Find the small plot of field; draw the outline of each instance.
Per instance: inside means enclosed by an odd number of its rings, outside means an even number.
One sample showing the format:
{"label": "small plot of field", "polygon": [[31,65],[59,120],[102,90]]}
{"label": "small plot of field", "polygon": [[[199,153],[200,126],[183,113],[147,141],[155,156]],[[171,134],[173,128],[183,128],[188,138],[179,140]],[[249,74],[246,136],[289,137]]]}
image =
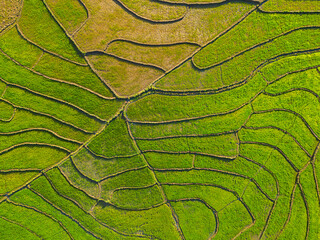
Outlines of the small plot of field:
{"label": "small plot of field", "polygon": [[293,0],[270,0],[263,4],[260,8],[262,10],[268,12],[297,12],[295,13],[304,12],[320,12],[320,5],[319,1],[315,1]]}
{"label": "small plot of field", "polygon": [[157,46],[141,45],[129,42],[119,40],[111,43],[107,48],[106,52],[132,61],[141,63],[146,64],[152,64],[160,67],[164,69],[164,70],[168,70],[177,65],[183,60],[187,57],[199,47],[194,44],[190,44],[184,43],[172,45],[164,46]]}
{"label": "small plot of field", "polygon": [[46,2],[50,9],[57,18],[65,28],[66,28],[69,33],[73,33],[76,29],[80,27],[82,23],[86,20],[88,16],[87,12],[85,8],[81,3],[81,1],[75,0],[48,0],[44,1]]}
{"label": "small plot of field", "polygon": [[0,32],[1,32],[7,27],[12,24],[13,24],[16,19],[18,14],[21,9],[21,2],[18,0],[5,0],[0,2],[0,8],[2,11],[0,15]]}
{"label": "small plot of field", "polygon": [[121,0],[120,3],[124,5],[127,9],[143,19],[151,21],[160,22],[168,22],[180,19],[185,15],[187,11],[187,7],[182,5],[178,5],[166,4],[162,2],[158,2],[149,0]]}

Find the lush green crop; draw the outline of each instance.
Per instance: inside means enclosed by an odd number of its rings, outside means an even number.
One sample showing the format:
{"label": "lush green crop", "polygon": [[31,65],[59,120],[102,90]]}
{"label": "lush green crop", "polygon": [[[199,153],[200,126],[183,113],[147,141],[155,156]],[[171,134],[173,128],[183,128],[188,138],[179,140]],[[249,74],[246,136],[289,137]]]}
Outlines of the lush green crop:
{"label": "lush green crop", "polygon": [[0,4],[0,239],[37,239],[164,240],[295,239],[320,240],[320,152],[320,16],[319,1],[261,0],[155,0],[3,0]]}

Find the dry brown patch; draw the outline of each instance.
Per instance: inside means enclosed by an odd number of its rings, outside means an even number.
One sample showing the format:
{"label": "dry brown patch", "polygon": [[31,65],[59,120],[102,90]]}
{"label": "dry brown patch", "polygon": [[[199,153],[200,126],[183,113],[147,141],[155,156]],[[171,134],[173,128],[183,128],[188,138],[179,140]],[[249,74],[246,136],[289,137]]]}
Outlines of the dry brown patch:
{"label": "dry brown patch", "polygon": [[22,4],[21,0],[1,0],[0,3],[0,32],[6,28],[6,27],[15,22],[15,21],[19,15],[22,5]]}

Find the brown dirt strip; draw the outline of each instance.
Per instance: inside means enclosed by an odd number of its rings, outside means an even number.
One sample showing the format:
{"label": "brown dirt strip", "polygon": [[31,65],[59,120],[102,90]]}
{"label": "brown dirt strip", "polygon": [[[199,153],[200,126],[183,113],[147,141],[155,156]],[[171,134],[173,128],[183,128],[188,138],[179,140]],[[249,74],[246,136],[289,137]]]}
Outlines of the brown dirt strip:
{"label": "brown dirt strip", "polygon": [[117,42],[125,42],[133,44],[140,46],[149,47],[158,47],[173,46],[183,44],[195,45],[199,47],[201,47],[201,45],[197,44],[199,43],[184,41],[170,43],[154,44],[149,44],[138,42],[139,41],[130,40],[123,38],[116,38],[108,42],[104,50],[104,52],[107,52],[108,48],[112,43]]}
{"label": "brown dirt strip", "polygon": [[[149,64],[141,62],[130,60],[123,57],[118,56],[111,53],[104,52],[104,51],[97,50],[93,50],[89,52],[87,52],[86,51],[85,56],[105,55],[110,56],[117,59],[117,60],[122,61],[128,63],[134,64],[140,66],[151,68],[154,68],[161,71],[165,72],[167,71],[160,66],[153,64]],[[100,71],[102,70],[97,70]]]}

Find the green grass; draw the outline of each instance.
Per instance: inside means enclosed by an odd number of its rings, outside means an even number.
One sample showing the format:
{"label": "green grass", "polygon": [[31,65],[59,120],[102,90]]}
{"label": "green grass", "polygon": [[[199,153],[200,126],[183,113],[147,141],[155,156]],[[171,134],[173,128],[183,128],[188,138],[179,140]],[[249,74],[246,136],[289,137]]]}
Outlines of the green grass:
{"label": "green grass", "polygon": [[32,192],[31,190],[27,189],[23,189],[12,196],[11,199],[15,202],[29,206],[37,209],[48,214],[62,223],[73,237],[73,238],[78,239],[84,240],[85,239],[95,239],[93,236],[88,233],[79,225],[69,217],[63,214],[61,214],[60,210],[54,207],[50,204],[45,201],[39,196]]}
{"label": "green grass", "polygon": [[290,136],[276,129],[260,129],[256,130],[252,129],[243,129],[239,134],[240,141],[250,141],[270,144],[281,149],[284,153],[298,169],[302,169],[305,164],[309,161],[309,157]]}
{"label": "green grass", "polygon": [[239,239],[258,239],[258,238],[264,227],[267,219],[268,215],[273,203],[264,196],[256,187],[253,183],[249,183],[243,196],[242,197],[243,200],[248,206],[254,216],[256,220],[255,224],[250,228],[243,232],[239,237]]}
{"label": "green grass", "polygon": [[121,237],[117,234],[111,230],[97,222],[91,215],[87,213],[82,210],[72,202],[58,195],[51,187],[48,181],[43,177],[39,178],[30,185],[32,189],[38,192],[53,204],[58,207],[66,213],[79,221],[82,225],[102,238],[107,239],[121,239]]}
{"label": "green grass", "polygon": [[88,116],[79,110],[72,107],[56,101],[39,96],[35,94],[19,88],[15,87],[8,87],[5,93],[4,98],[12,103],[21,107],[32,109],[39,112],[49,114],[59,119],[72,124],[76,126],[85,130],[94,132],[99,128],[101,124],[99,121]]}
{"label": "green grass", "polygon": [[265,66],[260,70],[261,72],[268,82],[272,82],[274,81],[281,76],[285,75],[284,74],[314,66],[319,65],[320,56],[320,52],[315,52],[313,53],[306,53],[297,55],[289,56],[282,58],[279,59],[273,62],[271,62]]}
{"label": "green grass", "polygon": [[106,127],[103,132],[93,139],[88,146],[91,150],[98,154],[104,155],[106,157],[112,157],[130,155],[137,153],[137,151],[134,146],[133,142],[129,135],[125,121],[121,116],[119,116],[110,122]]}
{"label": "green grass", "polygon": [[156,176],[160,183],[198,183],[211,184],[221,186],[236,192],[239,194],[241,193],[249,181],[249,180],[240,177],[212,171],[204,170],[193,170],[189,171],[171,171],[165,172],[161,171],[155,171]]}
{"label": "green grass", "polygon": [[236,159],[229,161],[221,160],[221,159],[204,156],[196,156],[195,163],[195,167],[202,168],[208,168],[222,170],[226,171],[240,174],[246,176],[255,180],[259,185],[262,189],[264,191],[273,199],[276,197],[277,191],[276,187],[276,183],[272,176],[267,171],[263,169],[259,166],[241,157],[237,157]]}
{"label": "green grass", "polygon": [[134,95],[140,91],[144,90],[150,84],[159,77],[163,74],[163,71],[153,67],[145,66],[124,61],[118,59],[114,57],[102,54],[92,55],[88,56],[89,61],[93,64],[94,68],[98,71],[99,75],[105,80],[118,95],[123,97],[130,96]]}
{"label": "green grass", "polygon": [[297,0],[293,1],[287,0],[270,0],[262,5],[260,8],[264,11],[275,12],[319,12],[320,10],[320,5],[318,1],[311,1]]}
{"label": "green grass", "polygon": [[[214,89],[218,89],[226,86],[229,81],[230,83],[231,72],[234,77],[235,72],[232,68],[232,70],[228,69],[225,71],[224,66],[227,66],[228,62],[220,67],[212,68],[205,70],[200,71],[195,68],[191,60],[189,60],[184,63],[178,67],[174,69],[155,83],[155,88],[166,90],[178,90],[182,91],[191,90],[195,90],[199,89],[201,90]],[[242,68],[238,68],[236,73],[240,72]],[[237,78],[238,82],[242,79]],[[227,81],[225,84],[225,79]],[[232,79],[235,80],[235,78]]]}
{"label": "green grass", "polygon": [[215,94],[209,95],[181,96],[158,95],[158,94],[149,95],[129,105],[127,111],[128,119],[142,121],[155,121],[157,122],[196,117],[212,114],[223,113],[237,108],[249,101],[260,91],[266,86],[266,82],[259,73],[255,77],[245,84],[231,90]]}
{"label": "green grass", "polygon": [[70,159],[60,165],[59,167],[62,173],[67,177],[69,182],[74,186],[81,189],[86,193],[91,196],[98,198],[99,196],[99,188],[97,184],[93,181],[86,178],[78,171],[72,163]]}
{"label": "green grass", "polygon": [[[318,228],[320,216],[319,204],[319,200],[317,194],[316,186],[315,184],[313,171],[311,163],[306,169],[300,176],[300,182],[304,192],[308,206],[309,210],[310,221],[309,238],[312,239],[316,239],[320,238],[320,229]],[[302,232],[304,231],[303,229]]]}
{"label": "green grass", "polygon": [[[256,11],[234,28],[199,52],[192,60],[200,67],[205,68],[221,61],[256,44],[263,42],[280,34],[299,27],[316,25],[319,21],[319,15],[303,15],[295,14],[297,15],[279,14],[266,14]],[[314,34],[308,34],[307,30],[304,35],[299,37],[299,32],[290,35],[298,37],[297,39],[291,39],[291,42],[286,42],[286,45],[281,45],[285,50],[288,46],[292,51],[294,46],[300,48],[299,44],[293,45],[292,43],[300,38],[301,44],[311,44],[317,39],[313,39],[314,41],[309,43],[302,41],[305,39],[310,37]],[[270,53],[272,53],[273,49],[270,49]],[[231,44],[223,44],[227,42]],[[278,27],[280,23],[281,27]]]}
{"label": "green grass", "polygon": [[98,204],[94,210],[94,215],[101,221],[112,227],[113,227],[123,232],[139,235],[151,235],[157,238],[171,240],[179,239],[179,234],[176,228],[176,226],[169,207],[167,205],[163,205],[159,207],[148,210],[140,211],[125,211],[117,209],[107,205]]}
{"label": "green grass", "polygon": [[73,158],[73,160],[81,172],[85,173],[89,177],[94,180],[98,181],[107,176],[126,170],[139,167],[146,166],[146,164],[143,160],[141,156],[137,156],[124,158],[115,158],[107,160],[103,158],[95,156],[85,149],[83,147]]}
{"label": "green grass", "polygon": [[241,202],[237,200],[224,208],[224,209],[219,212],[218,211],[219,223],[219,230],[217,234],[214,239],[220,239],[222,240],[227,239],[231,239],[234,237],[242,230],[247,226],[252,223],[252,220],[247,210]]}
{"label": "green grass", "polygon": [[[10,83],[18,84],[18,85],[26,87],[32,90],[55,98],[60,99],[79,107],[102,118],[107,118],[113,115],[116,110],[122,105],[123,101],[104,99],[86,90],[70,84],[52,80],[36,74],[16,64],[0,53],[1,71],[1,77]],[[100,92],[106,93],[103,89],[107,89],[103,86],[102,87],[98,79],[91,79],[95,75],[85,74],[86,71],[78,72],[80,71],[75,71],[78,75],[84,77],[77,77],[73,75],[73,82],[80,82],[74,79],[81,79],[81,82],[91,82],[97,87],[103,90]],[[64,71],[63,64],[61,64],[58,70],[54,68],[55,72]],[[85,70],[86,68],[80,66],[81,70]]]}
{"label": "green grass", "polygon": [[[145,124],[131,123],[130,126],[133,135],[137,138],[151,138],[171,136],[196,135],[214,134],[232,131],[239,129],[249,116],[252,111],[250,105],[247,105],[242,108],[232,113],[224,115],[209,117],[193,120],[181,122],[177,122],[162,124]],[[234,121],[235,118],[238,121]]]}
{"label": "green grass", "polygon": [[164,169],[175,168],[191,168],[194,157],[194,155],[190,154],[172,154],[164,153],[150,152],[146,152],[148,153],[144,153],[144,156],[150,165],[151,167],[156,168]]}
{"label": "green grass", "polygon": [[[0,164],[2,170],[15,169],[27,169],[29,168],[44,169],[56,163],[68,155],[63,151],[57,149],[44,146],[22,146],[0,155]],[[23,158],[20,157],[23,156]]]}
{"label": "green grass", "polygon": [[11,240],[13,235],[17,239],[39,239],[39,237],[38,237],[31,232],[29,231],[25,228],[17,224],[7,221],[2,218],[0,218],[0,228],[6,230],[1,232],[1,238],[4,240]]}
{"label": "green grass", "polygon": [[115,41],[110,44],[107,49],[107,53],[109,53],[134,61],[147,64],[153,64],[161,67],[168,70],[179,64],[179,62],[183,60],[187,57],[198,48],[196,45],[188,44],[181,44],[165,46],[151,46],[139,45],[134,43],[123,41]]}
{"label": "green grass", "polygon": [[[318,48],[320,42],[318,42],[320,31],[319,29],[309,29],[307,30],[299,30],[277,39],[271,42],[246,52],[239,56],[233,58],[229,61],[221,65],[204,70],[199,71],[192,66],[190,62],[186,62],[180,67],[174,70],[160,80],[156,85],[156,87],[161,89],[178,90],[203,89],[217,89],[240,82],[252,74],[253,71],[262,64],[269,60],[282,54],[289,54],[295,51],[303,51]],[[205,55],[202,58],[207,60],[209,57]]]}
{"label": "green grass", "polygon": [[79,145],[75,143],[67,141],[67,140],[60,139],[56,137],[52,134],[47,132],[36,130],[32,131],[31,131],[19,133],[11,135],[0,135],[0,149],[3,150],[16,145],[24,143],[42,143],[59,146],[63,147],[69,150],[69,151],[73,151],[77,149]]}
{"label": "green grass", "polygon": [[235,157],[237,154],[237,137],[233,134],[229,134],[225,135],[205,137],[183,137],[166,139],[156,140],[137,140],[137,143],[141,151],[147,151],[152,150],[161,151],[189,153],[199,153],[208,154],[225,157]]}
{"label": "green grass", "polygon": [[255,111],[258,111],[278,108],[287,109],[295,112],[301,115],[307,122],[316,134],[319,135],[320,131],[318,124],[315,119],[318,119],[319,110],[320,106],[318,100],[315,96],[310,93],[303,91],[296,91],[274,97],[272,96],[263,95],[255,100],[253,103],[253,107]]}
{"label": "green grass", "polygon": [[232,193],[221,188],[212,186],[194,185],[163,185],[163,188],[168,200],[176,200],[190,198],[194,198],[201,199],[218,212],[231,202],[237,200],[236,196]]}
{"label": "green grass", "polygon": [[36,66],[35,66],[34,70],[43,74],[47,76],[64,80],[68,82],[75,83],[99,93],[104,96],[112,97],[113,95],[106,85],[102,82],[92,70],[87,66],[81,66],[71,63],[60,58],[46,53],[45,52]]}
{"label": "green grass", "polygon": [[1,204],[0,211],[1,216],[16,222],[20,224],[25,226],[32,231],[37,233],[41,238],[46,239],[50,239],[54,238],[61,239],[70,239],[64,229],[56,222],[50,218],[46,216],[31,209],[28,209],[20,206],[16,206],[11,203],[6,202]]}
{"label": "green grass", "polygon": [[68,138],[76,140],[83,142],[88,139],[90,135],[77,130],[49,117],[36,114],[26,110],[21,109],[17,109],[13,119],[9,122],[0,122],[0,131],[4,133],[7,132],[12,132],[25,129],[32,128],[45,128],[55,132],[59,135]]}
{"label": "green grass", "polygon": [[41,55],[42,54],[42,50],[35,46],[31,44],[22,38],[15,27],[14,27],[0,37],[0,48],[11,57],[23,65],[28,67],[32,67],[33,65]]}
{"label": "green grass", "polygon": [[49,178],[51,182],[59,193],[72,199],[75,201],[87,211],[89,211],[95,203],[96,201],[92,198],[87,195],[82,191],[72,186],[56,167],[46,173]]}
{"label": "green grass", "polygon": [[164,202],[163,196],[161,195],[161,191],[159,187],[156,185],[151,187],[138,189],[121,189],[113,192],[110,202],[114,204],[118,207],[129,209],[140,209],[149,208],[156,205],[160,204]]}
{"label": "green grass", "polygon": [[14,113],[14,109],[13,106],[6,102],[0,100],[0,119],[3,120],[10,120],[10,119]]}
{"label": "green grass", "polygon": [[21,16],[18,23],[22,31],[30,40],[35,42],[44,48],[60,55],[71,60],[76,61],[81,63],[85,63],[84,59],[82,55],[71,40],[67,37],[62,29],[51,16],[43,2],[39,0],[29,0],[24,3],[22,11]]}
{"label": "green grass", "polygon": [[18,188],[25,183],[30,180],[38,174],[37,172],[15,172],[11,173],[0,173],[0,194],[4,194],[12,191]]}
{"label": "green grass", "polygon": [[148,168],[144,168],[140,170],[130,171],[105,180],[101,182],[101,198],[108,200],[112,197],[113,191],[119,188],[130,187],[130,188],[139,187],[144,187],[149,186],[155,183],[155,180],[151,172]]}
{"label": "green grass", "polygon": [[79,27],[83,21],[84,22],[87,18],[87,13],[83,6],[81,5],[79,1],[75,0],[68,1],[64,0],[45,0],[48,5],[50,9],[54,14],[57,19],[59,20],[69,33],[71,33]]}
{"label": "green grass", "polygon": [[312,135],[310,131],[306,126],[301,119],[294,115],[288,112],[278,111],[273,111],[275,112],[270,112],[255,114],[252,115],[246,126],[251,127],[262,127],[273,126],[279,128],[288,132],[297,139],[298,142],[307,150],[310,155],[316,146],[317,142],[316,138]]}
{"label": "green grass", "polygon": [[[292,207],[291,214],[289,221],[286,225],[284,230],[280,233],[279,239],[295,239],[299,240],[301,239],[305,239],[306,235],[307,227],[307,218],[308,218],[306,209],[301,193],[300,189],[298,187],[295,191],[294,196]],[[268,240],[271,236],[266,235],[267,236],[265,236]],[[272,237],[275,236],[274,234]]]}
{"label": "green grass", "polygon": [[216,221],[213,212],[202,203],[193,201],[183,201],[171,203],[178,217],[180,226],[185,238],[190,239],[198,240],[207,239],[214,233],[216,226]]}
{"label": "green grass", "polygon": [[320,75],[317,71],[316,69],[313,69],[305,71],[288,75],[272,83],[266,88],[266,92],[274,94],[278,94],[295,88],[302,88],[309,89],[316,93],[316,94],[320,95],[320,85],[319,83],[320,79]]}
{"label": "green grass", "polygon": [[287,218],[289,210],[291,192],[295,183],[296,177],[296,172],[285,161],[282,155],[278,152],[268,147],[256,145],[246,144],[241,148],[240,153],[262,164],[268,168],[276,177],[278,181],[280,190],[279,195],[275,209],[274,209],[271,217],[270,217],[268,226],[262,238],[265,239],[273,239],[276,235],[281,229]]}

